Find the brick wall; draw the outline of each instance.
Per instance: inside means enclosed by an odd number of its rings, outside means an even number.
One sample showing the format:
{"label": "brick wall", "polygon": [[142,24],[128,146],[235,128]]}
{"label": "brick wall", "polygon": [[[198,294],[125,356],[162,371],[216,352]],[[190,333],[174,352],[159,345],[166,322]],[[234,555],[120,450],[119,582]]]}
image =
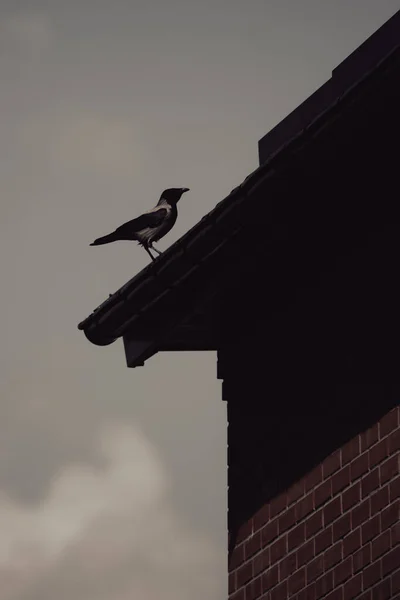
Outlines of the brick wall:
{"label": "brick wall", "polygon": [[400,478],[399,473],[400,451],[400,408],[396,407],[388,412],[373,425],[337,449],[305,475],[263,505],[242,523],[236,534],[229,561],[229,599],[234,600],[287,600],[351,600],[373,600],[400,599]]}

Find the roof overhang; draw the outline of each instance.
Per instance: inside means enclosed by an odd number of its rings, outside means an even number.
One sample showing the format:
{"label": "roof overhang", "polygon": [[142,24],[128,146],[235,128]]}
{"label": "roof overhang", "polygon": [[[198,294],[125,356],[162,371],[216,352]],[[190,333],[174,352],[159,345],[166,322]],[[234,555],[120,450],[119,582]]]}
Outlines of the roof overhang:
{"label": "roof overhang", "polygon": [[[329,188],[325,183],[332,175],[326,148],[332,146],[336,170],[368,170],[379,157],[370,157],[365,146],[366,135],[375,136],[375,144],[381,147],[386,138],[385,128],[392,126],[393,134],[398,124],[399,89],[398,80],[400,67],[399,34],[396,47],[382,58],[357,81],[349,81],[348,88],[300,131],[284,143],[256,170],[184,236],[98,307],[79,327],[91,342],[98,345],[109,345],[122,336],[124,340],[128,367],[140,366],[156,352],[180,350],[217,350],[221,342],[221,316],[225,311],[230,289],[250,284],[266,266],[255,258],[260,250],[276,270],[284,252],[295,258],[301,244],[306,245],[304,235],[314,235],[309,221],[319,222],[318,238],[319,250],[342,252],[335,237],[339,229],[343,240],[358,232],[360,217],[360,198],[348,204],[348,198],[338,195],[329,200]],[[294,202],[293,195],[296,185],[314,169],[322,175],[324,168],[325,202]],[[376,207],[363,203],[363,221],[376,219]],[[392,114],[397,114],[397,123],[389,123]],[[381,155],[391,152],[389,148],[380,147]],[[400,32],[400,13],[397,13],[397,27]],[[296,285],[295,276],[292,281],[281,285]],[[291,295],[288,286],[284,292]]]}

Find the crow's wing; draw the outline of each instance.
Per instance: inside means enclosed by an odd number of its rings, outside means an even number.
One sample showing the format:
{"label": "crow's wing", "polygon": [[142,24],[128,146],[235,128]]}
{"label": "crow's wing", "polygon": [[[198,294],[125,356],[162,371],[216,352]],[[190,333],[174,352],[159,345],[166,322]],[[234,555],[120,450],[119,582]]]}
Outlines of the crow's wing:
{"label": "crow's wing", "polygon": [[167,215],[168,211],[164,208],[160,208],[158,209],[144,214],[134,219],[127,222],[116,229],[119,234],[126,234],[135,233],[139,231],[148,227],[152,228],[156,227],[161,224]]}

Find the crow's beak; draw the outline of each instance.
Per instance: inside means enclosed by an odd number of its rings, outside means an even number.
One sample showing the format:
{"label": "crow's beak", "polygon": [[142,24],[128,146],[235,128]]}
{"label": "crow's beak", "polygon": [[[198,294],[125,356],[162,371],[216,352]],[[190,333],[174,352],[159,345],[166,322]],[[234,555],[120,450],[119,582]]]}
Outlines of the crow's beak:
{"label": "crow's beak", "polygon": [[182,193],[184,193],[188,191],[190,191],[190,189],[188,188],[181,188]]}

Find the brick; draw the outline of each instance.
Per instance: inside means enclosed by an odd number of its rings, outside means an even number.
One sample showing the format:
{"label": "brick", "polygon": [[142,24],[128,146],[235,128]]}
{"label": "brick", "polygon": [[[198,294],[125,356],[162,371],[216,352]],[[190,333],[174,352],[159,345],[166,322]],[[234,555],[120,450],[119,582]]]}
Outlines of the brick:
{"label": "brick", "polygon": [[328,480],[319,485],[314,491],[314,504],[315,508],[317,508],[326,502],[331,498],[332,494],[332,482],[330,478]]}
{"label": "brick", "polygon": [[341,501],[340,497],[336,497],[325,506],[323,510],[324,518],[324,523],[325,527],[341,515]]}
{"label": "brick", "polygon": [[343,556],[346,557],[350,554],[352,554],[361,547],[361,527],[352,532],[343,539]]}
{"label": "brick", "polygon": [[363,577],[363,589],[367,589],[377,582],[381,577],[381,565],[380,561],[378,561],[373,563],[364,569],[362,573]]}
{"label": "brick", "polygon": [[242,589],[236,592],[230,599],[231,600],[245,600],[245,588],[242,588]]}
{"label": "brick", "polygon": [[252,534],[253,530],[253,522],[251,518],[250,520],[246,522],[239,528],[236,540],[237,544],[243,541],[249,537]]}
{"label": "brick", "polygon": [[323,573],[324,569],[324,565],[323,556],[319,556],[309,563],[306,568],[306,577],[307,585],[319,577]]}
{"label": "brick", "polygon": [[342,465],[344,465],[351,461],[359,455],[360,451],[360,440],[359,436],[352,439],[343,446],[341,450],[342,458]]}
{"label": "brick", "polygon": [[334,590],[325,597],[324,600],[343,600],[343,589],[342,587]]}
{"label": "brick", "polygon": [[300,545],[305,542],[306,537],[305,536],[306,527],[306,523],[301,523],[288,533],[288,550],[289,552]]}
{"label": "brick", "polygon": [[267,570],[262,576],[262,592],[269,591],[273,587],[278,584],[279,578],[278,565],[275,565]]}
{"label": "brick", "polygon": [[361,447],[361,452],[363,452],[377,442],[379,438],[378,424],[375,424],[370,428],[365,431],[360,435]]}
{"label": "brick", "polygon": [[359,478],[367,472],[369,468],[368,454],[364,453],[355,459],[350,465],[351,472],[350,473],[352,481]]}
{"label": "brick", "polygon": [[388,435],[389,433],[397,428],[399,424],[398,419],[398,413],[397,407],[392,410],[383,417],[380,421],[379,425],[379,429],[380,437],[382,438]]}
{"label": "brick", "polygon": [[284,556],[287,551],[287,538],[288,537],[284,536],[279,539],[272,544],[270,548],[270,556],[271,564],[273,564],[279,560]]}
{"label": "brick", "polygon": [[254,557],[253,562],[253,575],[256,576],[262,573],[269,567],[270,563],[269,552],[269,548],[265,548],[261,553]]}
{"label": "brick", "polygon": [[294,574],[289,577],[288,586],[289,590],[289,594],[292,595],[296,593],[301,590],[305,586],[306,582],[306,569],[303,567],[295,572]]}
{"label": "brick", "polygon": [[265,546],[278,536],[278,522],[275,518],[275,520],[267,524],[261,531],[261,536],[262,546]]}
{"label": "brick", "polygon": [[332,525],[318,534],[315,538],[315,553],[318,554],[333,544],[333,534]]}
{"label": "brick", "polygon": [[350,484],[351,479],[350,478],[350,465],[347,465],[339,471],[332,476],[332,491],[333,495],[334,495],[341,491]]}
{"label": "brick", "polygon": [[335,567],[334,572],[334,583],[336,587],[341,584],[350,578],[352,574],[352,558],[350,555],[347,559],[341,562]]}
{"label": "brick", "polygon": [[333,541],[335,542],[339,539],[343,538],[350,532],[351,528],[351,522],[350,513],[346,513],[333,524]]}
{"label": "brick", "polygon": [[361,593],[362,589],[362,574],[360,573],[348,581],[344,586],[344,600],[352,600]]}
{"label": "brick", "polygon": [[369,450],[369,464],[371,469],[381,462],[387,457],[389,453],[388,445],[388,439],[384,439]]}
{"label": "brick", "polygon": [[400,506],[400,502],[396,500],[395,502],[382,511],[381,516],[381,528],[383,532],[386,528],[387,529],[399,520],[400,516],[399,512]]}
{"label": "brick", "polygon": [[391,577],[392,590],[392,594],[399,592],[400,595],[400,568],[399,570],[393,573]]}
{"label": "brick", "polygon": [[299,592],[296,597],[296,600],[317,600],[316,595],[315,583],[312,583]]}
{"label": "brick", "polygon": [[248,563],[246,563],[240,567],[237,571],[237,587],[239,588],[246,584],[252,577],[253,575],[253,565],[251,561]]}
{"label": "brick", "polygon": [[278,529],[280,534],[284,532],[295,524],[296,520],[296,513],[295,506],[288,509],[279,517],[278,522]]}
{"label": "brick", "polygon": [[342,505],[343,511],[347,510],[359,502],[361,498],[361,482],[359,481],[354,484],[349,488],[342,494]]}
{"label": "brick", "polygon": [[314,488],[321,482],[323,477],[322,474],[322,465],[320,464],[307,474],[305,478],[305,491],[306,493],[313,489]]}
{"label": "brick", "polygon": [[288,596],[288,582],[286,579],[270,592],[270,596],[269,600],[287,600]]}
{"label": "brick", "polygon": [[342,559],[342,543],[343,542],[339,541],[330,548],[325,551],[324,556],[324,565],[326,570],[329,569],[336,564]]}
{"label": "brick", "polygon": [[371,496],[371,514],[374,514],[380,511],[389,504],[389,486],[385,486],[379,490]]}
{"label": "brick", "polygon": [[246,600],[255,600],[261,596],[262,592],[262,590],[261,577],[258,577],[250,582],[246,587]]}
{"label": "brick", "polygon": [[384,580],[380,582],[373,588],[372,593],[374,600],[394,600],[391,591],[391,578],[389,577]]}
{"label": "brick", "polygon": [[297,558],[296,553],[292,553],[279,562],[279,580],[281,581],[287,578],[294,573],[297,567]]}
{"label": "brick", "polygon": [[289,489],[287,493],[288,505],[289,505],[298,500],[304,495],[305,491],[305,481],[306,480],[302,479],[301,480],[292,485]]}
{"label": "brick", "polygon": [[340,469],[341,465],[341,450],[339,449],[326,458],[322,464],[323,476],[324,479],[331,476],[332,474]]}
{"label": "brick", "polygon": [[399,455],[394,455],[385,461],[380,465],[380,476],[382,485],[388,481],[395,478],[399,473]]}
{"label": "brick", "polygon": [[362,502],[357,506],[352,509],[352,524],[353,528],[357,527],[367,520],[370,516],[370,502],[368,498]]}
{"label": "brick", "polygon": [[305,533],[307,539],[314,535],[322,528],[323,524],[323,510],[318,510],[313,515],[309,517],[305,523]]}
{"label": "brick", "polygon": [[329,571],[329,572],[323,575],[315,582],[315,588],[316,598],[320,598],[330,592],[333,588],[333,571]]}
{"label": "brick", "polygon": [[297,561],[298,567],[300,567],[311,561],[314,557],[314,541],[313,539],[308,542],[298,549],[297,554]]}
{"label": "brick", "polygon": [[300,500],[296,505],[296,520],[298,521],[304,518],[313,511],[314,507],[313,493],[310,493]]}
{"label": "brick", "polygon": [[265,504],[262,508],[258,510],[256,514],[254,515],[253,520],[254,531],[258,531],[257,530],[262,528],[269,520],[270,516],[270,508],[269,504]]}
{"label": "brick", "polygon": [[362,596],[357,597],[357,600],[373,600],[372,595],[372,590],[368,590],[361,595]]}
{"label": "brick", "polygon": [[374,561],[383,554],[390,550],[391,542],[391,531],[387,530],[373,540],[371,548],[372,552],[372,560]]}
{"label": "brick", "polygon": [[234,572],[232,573],[230,573],[228,577],[228,591],[229,595],[233,594],[236,590],[237,589],[236,582],[236,573]]}
{"label": "brick", "polygon": [[391,543],[392,547],[396,546],[399,543],[400,539],[400,521],[398,521],[391,529]]}
{"label": "brick", "polygon": [[247,560],[261,549],[261,533],[262,532],[258,531],[250,538],[245,542],[245,560]]}
{"label": "brick", "polygon": [[238,568],[244,561],[244,544],[239,544],[241,545],[236,546],[233,551],[229,562],[229,571],[234,570]]}
{"label": "brick", "polygon": [[399,451],[400,449],[400,428],[391,433],[388,440],[388,446],[389,454],[393,454]]}
{"label": "brick", "polygon": [[391,481],[390,486],[390,502],[392,502],[400,497],[400,477],[396,477],[395,479]]}
{"label": "brick", "polygon": [[353,554],[353,573],[355,574],[366,566],[371,562],[371,549],[370,544],[361,548],[360,550]]}
{"label": "brick", "polygon": [[380,524],[380,514],[378,514],[373,517],[363,524],[361,530],[362,544],[365,544],[377,536],[378,536],[381,531]]}
{"label": "brick", "polygon": [[282,493],[273,499],[270,504],[270,518],[272,518],[285,510],[287,506],[287,495],[286,493]]}
{"label": "brick", "polygon": [[379,488],[380,480],[379,473],[379,469],[377,466],[374,470],[370,471],[367,475],[362,478],[361,483],[361,488],[362,498],[366,497]]}
{"label": "brick", "polygon": [[382,561],[382,573],[383,577],[394,571],[399,568],[400,562],[400,546],[396,546],[393,550],[383,556]]}

